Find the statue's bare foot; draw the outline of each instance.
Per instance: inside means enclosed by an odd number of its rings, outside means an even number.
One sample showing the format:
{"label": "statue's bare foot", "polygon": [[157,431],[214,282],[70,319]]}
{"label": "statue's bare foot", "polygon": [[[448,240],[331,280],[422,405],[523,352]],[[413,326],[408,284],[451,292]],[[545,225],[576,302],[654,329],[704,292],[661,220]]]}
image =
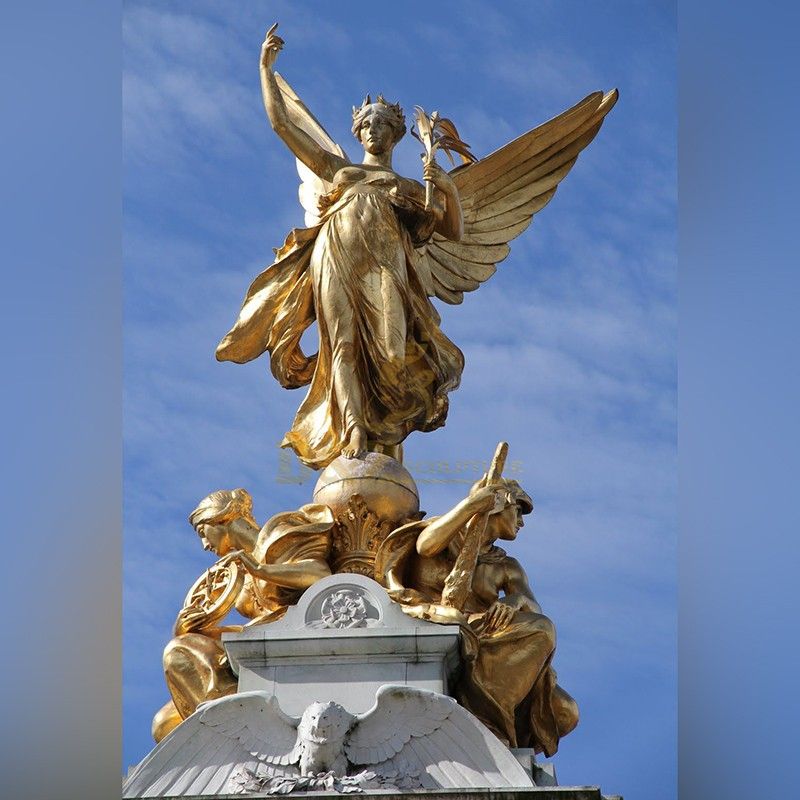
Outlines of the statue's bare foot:
{"label": "statue's bare foot", "polygon": [[355,426],[350,435],[348,442],[342,450],[342,455],[348,458],[361,458],[367,453],[367,435],[365,430],[359,426]]}

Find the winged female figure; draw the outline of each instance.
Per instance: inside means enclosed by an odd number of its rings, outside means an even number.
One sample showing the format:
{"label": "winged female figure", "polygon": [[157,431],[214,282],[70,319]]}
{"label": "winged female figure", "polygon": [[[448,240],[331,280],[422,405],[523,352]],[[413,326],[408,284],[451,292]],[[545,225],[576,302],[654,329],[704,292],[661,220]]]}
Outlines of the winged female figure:
{"label": "winged female figure", "polygon": [[[454,305],[489,278],[509,251],[508,242],[528,227],[534,214],[547,204],[583,149],[594,138],[618,94],[594,92],[572,108],[479,161],[462,165],[448,173],[432,160],[424,166],[423,179],[434,187],[432,202],[427,204],[425,185],[397,174],[392,167],[392,152],[407,130],[402,109],[380,96],[353,109],[353,133],[365,150],[361,163],[352,163],[273,68],[284,42],[271,27],[262,46],[260,64],[263,100],[272,127],[297,158],[301,179],[300,200],[306,210],[306,227],[291,231],[272,264],[250,285],[237,321],[217,347],[217,359],[245,363],[269,351],[272,373],[284,388],[310,387],[282,444],[292,448],[303,463],[318,470],[338,456],[359,457],[369,449],[398,457],[402,441],[414,430],[431,431],[445,424],[449,393],[458,387],[464,364],[463,353],[442,331],[432,296]],[[300,338],[316,320],[320,345],[316,354],[305,355]]]}

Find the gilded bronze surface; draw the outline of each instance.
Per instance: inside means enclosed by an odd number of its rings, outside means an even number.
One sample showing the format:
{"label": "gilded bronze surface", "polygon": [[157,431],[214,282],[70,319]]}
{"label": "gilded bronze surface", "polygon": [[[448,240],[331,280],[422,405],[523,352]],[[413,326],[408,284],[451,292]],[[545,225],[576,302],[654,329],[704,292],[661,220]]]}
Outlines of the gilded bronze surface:
{"label": "gilded bronze surface", "polygon": [[360,495],[353,494],[344,510],[337,516],[333,534],[333,541],[331,555],[331,567],[333,573],[350,573],[361,574],[374,579],[375,575],[374,569],[376,556],[379,547],[393,529],[391,523],[381,519],[371,511]]}
{"label": "gilded bronze surface", "polygon": [[[505,479],[499,475],[507,446],[500,445],[490,472],[474,485],[468,496],[445,515],[410,523],[392,531],[378,550],[375,575],[410,615],[435,622],[461,625],[465,667],[457,688],[457,699],[510,747],[531,747],[550,756],[557,751],[559,740],[578,725],[578,709],[574,699],[557,684],[552,664],[556,640],[554,624],[543,614],[520,563],[495,544],[497,540],[514,540],[523,524],[523,515],[532,512],[533,502],[516,481]],[[471,548],[470,538],[479,542],[466,582],[464,553]]]}
{"label": "gilded bronze surface", "polygon": [[[278,620],[308,586],[334,572],[355,572],[377,579],[410,616],[462,627],[463,668],[457,689],[457,699],[510,747],[532,747],[551,756],[578,721],[577,704],[558,684],[552,668],[556,631],[534,596],[523,568],[495,542],[515,539],[534,503],[518,483],[502,476],[509,445],[500,443],[487,473],[460,503],[442,516],[420,519],[418,490],[402,463],[402,442],[412,430],[429,431],[445,424],[449,393],[458,386],[464,364],[462,353],[443,333],[431,297],[455,304],[489,278],[509,251],[509,243],[549,201],[616,101],[617,91],[593,93],[572,108],[477,162],[451,121],[416,109],[416,134],[425,148],[422,182],[400,176],[392,169],[392,152],[407,130],[402,108],[380,96],[353,109],[353,133],[365,150],[361,163],[351,162],[272,67],[283,44],[272,26],[261,48],[260,71],[264,104],[271,126],[297,158],[307,227],[291,231],[272,264],[250,286],[236,324],[218,345],[217,359],[245,363],[269,351],[273,374],[285,388],[310,387],[284,440],[307,466],[324,469],[314,491],[314,503],[273,516],[261,529],[252,516],[252,499],[244,489],[211,493],[190,515],[191,524],[218,560],[191,586],[162,659],[171,699],[154,717],[153,735],[159,741],[203,702],[235,691],[236,683],[220,641],[228,614],[234,608],[253,625]],[[304,331],[316,320],[319,333],[319,353],[306,357],[299,345]],[[453,150],[466,162],[448,173],[435,162],[435,153]]]}
{"label": "gilded bronze surface", "polygon": [[[154,717],[153,734],[157,742],[205,701],[235,692],[236,682],[219,639],[225,630],[241,630],[241,625],[223,625],[226,614],[234,608],[253,625],[277,621],[314,581],[336,572],[360,573],[379,580],[407,614],[433,622],[461,625],[464,667],[456,692],[458,700],[510,747],[532,747],[551,756],[557,750],[559,739],[574,729],[579,717],[576,703],[558,684],[551,664],[555,648],[555,629],[537,602],[521,565],[496,544],[497,540],[514,540],[534,503],[517,482],[501,476],[509,445],[500,443],[488,473],[473,486],[468,496],[443,516],[397,524],[407,499],[400,492],[380,516],[354,490],[336,512],[320,502],[273,516],[260,530],[252,515],[252,499],[244,489],[214,492],[202,501],[189,518],[205,547],[220,557],[190,588],[162,660],[171,699]],[[371,462],[377,481],[381,474],[381,462]],[[347,474],[348,462],[341,458],[342,474]]]}
{"label": "gilded bronze surface", "polygon": [[235,692],[236,683],[220,641],[222,632],[241,630],[242,625],[222,625],[225,616],[233,608],[250,621],[248,626],[278,620],[310,585],[331,573],[328,564],[334,518],[327,505],[309,504],[296,511],[276,514],[260,529],[252,515],[252,497],[243,489],[217,491],[206,497],[189,517],[204,547],[221,558],[192,585],[175,622],[173,639],[166,646],[163,656],[164,673],[171,698],[156,715],[153,722],[153,736],[157,742],[195,710],[199,703]]}
{"label": "gilded bronze surface", "polygon": [[[441,596],[441,604],[463,611],[470,594],[473,578],[478,561],[478,557],[486,534],[490,508],[484,512],[473,515],[464,529],[463,541],[454,564],[444,583]],[[505,464],[509,445],[502,441],[498,446],[490,468],[480,486],[493,485],[498,482]]]}
{"label": "gilded bronze surface", "polygon": [[377,453],[369,453],[358,459],[338,458],[322,471],[313,491],[313,502],[328,505],[336,516],[345,511],[353,495],[358,494],[373,513],[382,520],[398,524],[413,517],[419,510],[419,493],[412,476],[405,467],[393,458]]}
{"label": "gilded bronze surface", "polygon": [[[446,423],[449,393],[458,387],[465,360],[460,350],[442,331],[431,297],[455,304],[489,278],[509,251],[508,242],[523,231],[551,198],[583,148],[594,138],[618,94],[594,92],[571,109],[476,162],[450,121],[417,111],[418,136],[427,149],[421,183],[395,173],[391,154],[407,129],[402,108],[380,96],[353,109],[353,133],[365,151],[360,163],[351,162],[273,67],[283,43],[272,26],[261,48],[260,71],[264,105],[272,128],[296,157],[302,180],[300,198],[306,210],[306,227],[292,230],[271,266],[257,277],[248,290],[237,321],[217,347],[217,359],[245,363],[269,351],[273,375],[286,388],[310,386],[282,445],[292,447],[302,462],[314,468],[324,467],[340,454],[355,458],[370,449],[401,458],[399,447],[411,431],[431,431]],[[435,149],[458,151],[468,162],[448,173],[435,162]],[[319,334],[319,352],[308,357],[299,346],[304,331],[316,320]]]}

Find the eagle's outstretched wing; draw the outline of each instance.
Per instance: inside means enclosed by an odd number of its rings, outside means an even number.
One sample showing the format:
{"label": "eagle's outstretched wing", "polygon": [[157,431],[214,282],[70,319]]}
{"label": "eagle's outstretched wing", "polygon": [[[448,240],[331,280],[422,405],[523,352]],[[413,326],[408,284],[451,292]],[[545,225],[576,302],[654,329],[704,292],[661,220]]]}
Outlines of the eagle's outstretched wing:
{"label": "eagle's outstretched wing", "polygon": [[[275,72],[276,81],[281,93],[289,118],[293,124],[303,131],[325,150],[344,159],[349,160],[342,148],[335,142],[279,73]],[[300,201],[305,211],[305,222],[307,227],[312,227],[319,222],[318,200],[320,196],[329,192],[332,186],[312,172],[307,166],[297,159],[296,163],[301,182],[298,192]]]}
{"label": "eagle's outstretched wing", "polygon": [[278,705],[277,698],[259,690],[240,693],[198,706],[200,723],[227,737],[238,741],[248,753],[261,761],[283,766],[296,763],[299,758],[297,729],[300,720],[285,714]]}
{"label": "eagle's outstretched wing", "polygon": [[461,304],[464,292],[472,291],[494,274],[496,267],[509,253],[509,242],[527,228],[535,214],[549,202],[561,181],[571,169],[581,151],[592,141],[618,97],[617,89],[607,93],[595,92],[567,111],[523,135],[481,160],[450,172],[460,194],[464,220],[464,235],[458,243],[435,234],[426,246],[418,250],[419,273],[426,278],[428,292],[451,304]]}
{"label": "eagle's outstretched wing", "polygon": [[346,755],[352,764],[365,767],[388,781],[396,782],[408,788],[525,787],[532,785],[530,778],[509,750],[472,715],[452,698],[432,692],[407,686],[386,685],[378,690],[375,704],[371,710],[358,716],[345,743]]}
{"label": "eagle's outstretched wing", "polygon": [[241,693],[203,704],[194,713],[162,740],[132,772],[125,782],[123,794],[126,798],[212,794],[222,793],[243,769],[259,776],[299,776],[299,770],[294,766],[299,757],[297,750],[297,720],[283,713],[274,698],[263,692],[254,691]]}

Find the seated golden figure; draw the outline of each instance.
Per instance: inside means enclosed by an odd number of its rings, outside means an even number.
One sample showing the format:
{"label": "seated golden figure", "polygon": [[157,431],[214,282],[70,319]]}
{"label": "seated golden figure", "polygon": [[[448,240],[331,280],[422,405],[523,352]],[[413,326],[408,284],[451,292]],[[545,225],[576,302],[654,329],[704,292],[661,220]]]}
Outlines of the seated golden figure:
{"label": "seated golden figure", "polygon": [[296,511],[276,514],[260,529],[252,515],[252,498],[243,488],[230,491],[217,491],[205,498],[188,518],[201,538],[204,548],[222,557],[194,583],[176,620],[173,638],[164,649],[163,666],[171,698],[155,715],[151,730],[157,743],[184,719],[191,715],[200,703],[236,692],[237,683],[221,643],[222,632],[242,630],[242,625],[220,625],[232,608],[250,620],[247,626],[278,620],[310,585],[329,574],[328,560],[333,516],[327,505],[308,504]]}
{"label": "seated golden figure", "polygon": [[[495,544],[496,539],[514,540],[523,524],[522,515],[532,512],[533,502],[516,481],[500,478],[486,486],[483,479],[472,488],[468,497],[445,515],[410,523],[397,529],[385,541],[377,554],[376,575],[408,614],[436,622],[461,625],[464,666],[456,691],[457,699],[510,747],[531,747],[550,756],[557,752],[559,739],[573,730],[578,721],[578,708],[573,698],[556,683],[556,675],[551,665],[556,645],[555,625],[542,612],[519,562]],[[461,609],[447,603],[449,589],[472,526],[481,538]]]}

